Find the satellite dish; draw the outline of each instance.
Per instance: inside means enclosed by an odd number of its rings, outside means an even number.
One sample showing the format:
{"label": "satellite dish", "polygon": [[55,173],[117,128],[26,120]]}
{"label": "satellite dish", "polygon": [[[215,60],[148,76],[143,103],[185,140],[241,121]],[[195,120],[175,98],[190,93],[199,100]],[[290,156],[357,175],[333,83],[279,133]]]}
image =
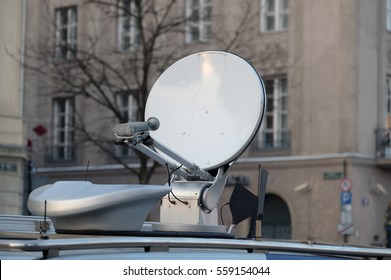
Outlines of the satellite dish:
{"label": "satellite dish", "polygon": [[148,98],[145,110],[145,120],[155,116],[160,122],[159,129],[150,132],[151,137],[205,170],[213,170],[236,160],[251,142],[259,128],[265,110],[265,91],[263,82],[254,68],[244,59],[234,54],[220,51],[208,51],[190,55],[178,61],[171,66],[161,75],[152,88]]}
{"label": "satellite dish", "polygon": [[[136,122],[116,125],[112,130],[121,143],[137,149],[158,162],[165,165],[170,173],[170,179],[167,186],[141,185],[120,185],[116,184],[99,185],[81,181],[66,182],[62,181],[38,188],[29,195],[28,208],[35,215],[43,215],[50,217],[59,233],[129,232],[142,230],[146,216],[154,205],[161,199],[161,220],[182,225],[188,231],[189,214],[193,218],[190,223],[192,230],[194,225],[216,228],[217,223],[216,204],[223,191],[230,166],[242,153],[253,139],[260,126],[265,108],[265,89],[261,79],[253,67],[244,59],[234,54],[218,51],[208,51],[194,54],[181,59],[166,70],[155,83],[149,95],[145,110],[146,122]],[[172,214],[173,204],[168,193],[172,193],[180,203],[176,205],[174,214]],[[171,180],[171,174],[179,175],[179,180]],[[240,213],[238,221],[249,213]]]}

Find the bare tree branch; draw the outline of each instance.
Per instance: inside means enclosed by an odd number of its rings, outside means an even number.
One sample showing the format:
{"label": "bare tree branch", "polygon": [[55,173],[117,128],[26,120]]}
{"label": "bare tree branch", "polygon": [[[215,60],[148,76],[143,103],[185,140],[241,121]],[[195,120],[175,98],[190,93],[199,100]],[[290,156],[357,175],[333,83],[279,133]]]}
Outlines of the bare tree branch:
{"label": "bare tree branch", "polygon": [[[104,28],[110,29],[116,27],[119,17],[131,18],[138,35],[137,43],[132,50],[121,52],[111,45],[102,49],[101,42],[105,35],[98,31],[96,36],[89,34],[82,39],[83,43],[77,46],[77,50],[73,50],[71,46],[63,43],[61,47],[75,52],[71,59],[57,59],[55,51],[58,46],[48,35],[47,40],[33,45],[26,54],[26,63],[24,67],[39,77],[45,78],[50,84],[42,94],[53,96],[57,94],[71,96],[88,100],[100,109],[105,110],[105,115],[99,122],[105,122],[108,127],[115,122],[127,122],[128,120],[119,107],[116,98],[119,93],[127,92],[133,97],[137,105],[137,120],[143,120],[148,94],[151,88],[151,80],[156,78],[174,61],[186,53],[183,37],[187,18],[176,9],[182,2],[178,0],[157,1],[153,0],[134,0],[132,9],[121,5],[121,1],[113,0],[83,0],[82,5],[96,11],[98,20],[105,21]],[[140,183],[147,183],[155,170],[158,164],[136,150],[133,154],[137,157],[140,167],[136,169],[129,167],[128,158],[120,157],[116,154],[112,139],[106,138],[95,132],[98,120],[88,123],[85,119],[85,112],[76,111],[77,117],[75,126],[80,139],[97,147],[114,161],[122,165],[139,179]],[[251,40],[244,36],[246,30],[254,26],[254,1],[243,1],[242,8],[242,17],[238,19],[235,30],[224,30],[224,26],[216,26],[219,30],[215,35],[215,41],[227,51],[248,48]],[[46,3],[50,30],[56,30],[56,22],[48,0]],[[118,56],[123,57],[119,62]]]}

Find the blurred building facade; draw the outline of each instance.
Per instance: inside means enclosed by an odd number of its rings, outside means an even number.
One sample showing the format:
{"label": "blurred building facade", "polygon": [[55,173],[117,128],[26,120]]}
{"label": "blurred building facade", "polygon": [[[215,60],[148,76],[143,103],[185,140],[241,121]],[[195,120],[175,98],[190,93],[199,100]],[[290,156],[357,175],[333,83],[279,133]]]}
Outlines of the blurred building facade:
{"label": "blurred building facade", "polygon": [[[252,144],[233,166],[221,204],[227,202],[235,184],[240,183],[256,192],[259,164],[270,171],[262,230],[263,237],[301,239],[368,244],[382,244],[384,237],[384,214],[391,196],[391,151],[389,138],[391,103],[391,1],[341,0],[315,1],[293,0],[260,0],[248,1],[218,0],[176,1],[171,16],[184,16],[182,32],[162,37],[181,57],[196,51],[226,49],[238,54],[252,62],[264,80],[267,94],[267,108],[261,129]],[[28,136],[32,144],[34,171],[32,183],[36,186],[59,180],[88,180],[98,183],[137,183],[139,179],[92,145],[85,145],[75,137],[74,123],[80,118],[96,127],[97,131],[110,137],[112,123],[98,121],[112,117],[82,97],[70,98],[69,91],[41,94],[54,86],[41,70],[48,66],[44,53],[40,53],[40,64],[34,69],[27,69],[25,76],[25,107]],[[76,58],[93,43],[99,56],[118,64],[141,51],[137,47],[140,42],[134,18],[123,16],[117,11],[117,17],[109,19],[110,6],[106,10],[74,0],[58,1],[31,0],[27,2],[26,31],[26,49],[45,49],[50,41],[54,42],[50,55],[58,60],[59,68]],[[127,97],[116,102],[129,116],[133,114],[132,100]],[[157,168],[150,182],[164,184],[166,179],[165,170]],[[133,153],[120,151],[113,146],[113,153],[118,153],[133,166],[137,166]],[[131,10],[134,1],[110,1]],[[229,213],[224,213],[225,221],[229,220]],[[152,76],[151,84],[158,77]]]}
{"label": "blurred building facade", "polygon": [[24,200],[27,189],[28,181],[27,167],[28,165],[28,153],[25,129],[23,117],[23,67],[21,67],[19,61],[23,60],[23,55],[25,7],[25,0],[6,0],[0,2],[0,112],[0,214],[22,214],[24,211]]}

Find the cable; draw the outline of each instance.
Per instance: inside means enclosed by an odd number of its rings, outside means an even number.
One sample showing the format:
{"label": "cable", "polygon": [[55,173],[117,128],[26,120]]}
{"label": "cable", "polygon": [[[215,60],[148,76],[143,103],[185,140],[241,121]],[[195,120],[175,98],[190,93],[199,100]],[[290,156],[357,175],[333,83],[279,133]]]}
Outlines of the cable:
{"label": "cable", "polygon": [[173,192],[171,190],[168,194],[168,201],[172,204],[176,204],[176,202],[171,200],[170,194]]}
{"label": "cable", "polygon": [[174,196],[174,198],[185,205],[188,205],[188,201],[183,201],[180,199],[171,191],[170,193]]}
{"label": "cable", "polygon": [[167,177],[168,185],[169,186],[170,186],[171,176],[168,164],[166,162],[165,167],[166,165],[167,176],[168,178]]}
{"label": "cable", "polygon": [[176,168],[175,168],[171,173],[168,165],[166,162],[165,166],[166,166],[167,173],[168,179],[167,177],[168,182],[168,186],[171,186],[171,177],[174,172],[178,170],[183,166],[181,164],[180,166]]}
{"label": "cable", "polygon": [[[171,177],[174,172],[178,170],[183,166],[181,165],[173,170],[174,171],[170,172],[168,164],[167,163],[165,164],[166,168],[168,177],[168,186],[171,186]],[[188,201],[184,201],[180,199],[171,191],[172,192],[168,193],[168,199],[171,204],[176,204],[176,202],[171,200],[170,194],[172,194],[176,200],[177,200],[185,205],[188,205]]]}

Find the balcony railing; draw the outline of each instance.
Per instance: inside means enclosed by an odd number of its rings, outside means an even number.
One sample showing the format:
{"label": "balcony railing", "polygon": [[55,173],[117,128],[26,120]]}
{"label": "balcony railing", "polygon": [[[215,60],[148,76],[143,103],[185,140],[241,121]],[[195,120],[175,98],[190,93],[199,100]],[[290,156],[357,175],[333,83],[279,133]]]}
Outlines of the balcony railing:
{"label": "balcony railing", "polygon": [[286,130],[281,131],[273,132],[263,131],[259,132],[253,142],[251,151],[259,155],[264,156],[274,156],[289,155],[291,152],[290,148],[291,146],[290,131]]}

